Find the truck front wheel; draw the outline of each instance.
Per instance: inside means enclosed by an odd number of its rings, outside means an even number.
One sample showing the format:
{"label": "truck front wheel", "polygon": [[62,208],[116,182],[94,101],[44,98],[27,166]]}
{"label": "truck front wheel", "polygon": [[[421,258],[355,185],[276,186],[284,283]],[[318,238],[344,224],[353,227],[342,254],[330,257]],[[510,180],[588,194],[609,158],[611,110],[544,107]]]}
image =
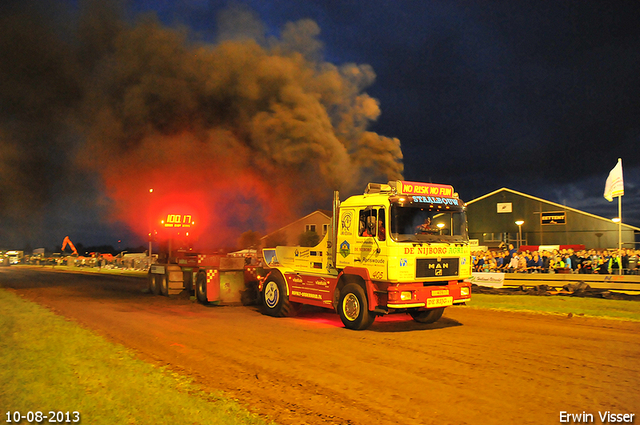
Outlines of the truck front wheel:
{"label": "truck front wheel", "polygon": [[428,324],[433,323],[439,320],[442,316],[444,311],[444,306],[443,308],[429,309],[431,310],[413,311],[409,313],[416,322]]}
{"label": "truck front wheel", "polygon": [[207,295],[207,287],[206,276],[204,272],[200,272],[197,276],[196,283],[196,297],[199,302],[205,305],[208,304]]}
{"label": "truck front wheel", "polygon": [[348,283],[340,292],[340,298],[338,307],[338,311],[341,319],[346,328],[354,330],[363,330],[369,327],[375,321],[375,315],[368,311],[368,303],[364,289],[359,285],[355,283]]}
{"label": "truck front wheel", "polygon": [[283,278],[278,274],[272,273],[264,283],[261,295],[263,310],[266,314],[275,317],[285,317],[294,315],[296,309],[293,309],[286,293],[286,287]]}

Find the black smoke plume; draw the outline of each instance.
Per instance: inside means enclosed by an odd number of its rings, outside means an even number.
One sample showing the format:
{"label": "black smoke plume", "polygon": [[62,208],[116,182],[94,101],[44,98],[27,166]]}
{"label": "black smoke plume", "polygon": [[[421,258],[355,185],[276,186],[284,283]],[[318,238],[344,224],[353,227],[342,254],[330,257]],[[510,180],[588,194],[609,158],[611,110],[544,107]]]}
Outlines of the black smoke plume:
{"label": "black smoke plume", "polygon": [[144,236],[169,206],[194,210],[202,219],[201,240],[209,245],[226,243],[248,229],[264,232],[277,228],[312,207],[325,207],[332,190],[359,191],[366,182],[401,178],[403,167],[399,141],[366,130],[380,115],[379,103],[364,92],[376,79],[371,66],[354,64],[335,65],[323,59],[319,25],[309,19],[286,24],[278,37],[268,37],[263,25],[252,11],[237,6],[224,10],[217,23],[218,39],[208,43],[186,28],[165,26],[153,15],[138,16],[133,22],[123,18],[125,10],[115,3],[83,2],[76,10],[41,2],[34,4],[15,3],[3,6],[0,30],[0,201],[0,236],[4,244],[26,240],[35,242],[46,234],[71,230],[47,228],[47,215],[64,207],[81,211],[97,204],[107,220],[124,222],[137,234]]}

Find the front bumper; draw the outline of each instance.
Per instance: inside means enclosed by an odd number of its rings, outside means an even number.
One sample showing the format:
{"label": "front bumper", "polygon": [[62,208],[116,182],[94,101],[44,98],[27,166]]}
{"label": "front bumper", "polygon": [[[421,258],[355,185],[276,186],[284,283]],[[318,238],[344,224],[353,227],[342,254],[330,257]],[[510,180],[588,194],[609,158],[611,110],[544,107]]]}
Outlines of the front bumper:
{"label": "front bumper", "polygon": [[427,284],[422,282],[405,283],[389,285],[387,289],[387,298],[386,307],[390,309],[414,309],[416,308],[425,309],[445,307],[466,302],[471,299],[471,283],[462,281],[450,281],[448,282],[442,282],[442,285],[433,285],[432,281]]}

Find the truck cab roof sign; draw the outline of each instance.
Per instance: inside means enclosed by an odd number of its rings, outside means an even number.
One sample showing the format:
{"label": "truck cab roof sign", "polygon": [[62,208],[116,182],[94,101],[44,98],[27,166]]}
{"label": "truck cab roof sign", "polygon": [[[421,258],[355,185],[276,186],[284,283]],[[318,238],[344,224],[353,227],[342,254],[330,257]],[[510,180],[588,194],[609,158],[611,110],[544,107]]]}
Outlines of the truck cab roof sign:
{"label": "truck cab roof sign", "polygon": [[404,181],[397,181],[395,186],[398,194],[409,195],[422,195],[444,197],[456,197],[453,187],[449,185]]}

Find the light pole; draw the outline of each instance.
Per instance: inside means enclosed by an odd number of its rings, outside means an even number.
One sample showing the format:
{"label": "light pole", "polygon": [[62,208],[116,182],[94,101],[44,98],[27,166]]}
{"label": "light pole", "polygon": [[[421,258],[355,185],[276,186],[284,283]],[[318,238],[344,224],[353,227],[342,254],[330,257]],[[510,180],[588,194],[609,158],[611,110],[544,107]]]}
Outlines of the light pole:
{"label": "light pole", "polygon": [[[148,260],[149,268],[151,267],[152,263],[152,249],[153,229],[152,222],[150,219],[149,226],[149,243]],[[154,190],[155,189],[151,188],[149,190],[150,195],[149,200],[149,210],[150,212],[149,217],[151,217],[152,216],[151,207],[152,209],[151,196]]]}
{"label": "light pole", "polygon": [[518,246],[518,250],[519,250],[522,243],[522,233],[521,229],[524,222],[523,220],[519,220],[514,223],[517,225],[518,225],[519,231]]}

